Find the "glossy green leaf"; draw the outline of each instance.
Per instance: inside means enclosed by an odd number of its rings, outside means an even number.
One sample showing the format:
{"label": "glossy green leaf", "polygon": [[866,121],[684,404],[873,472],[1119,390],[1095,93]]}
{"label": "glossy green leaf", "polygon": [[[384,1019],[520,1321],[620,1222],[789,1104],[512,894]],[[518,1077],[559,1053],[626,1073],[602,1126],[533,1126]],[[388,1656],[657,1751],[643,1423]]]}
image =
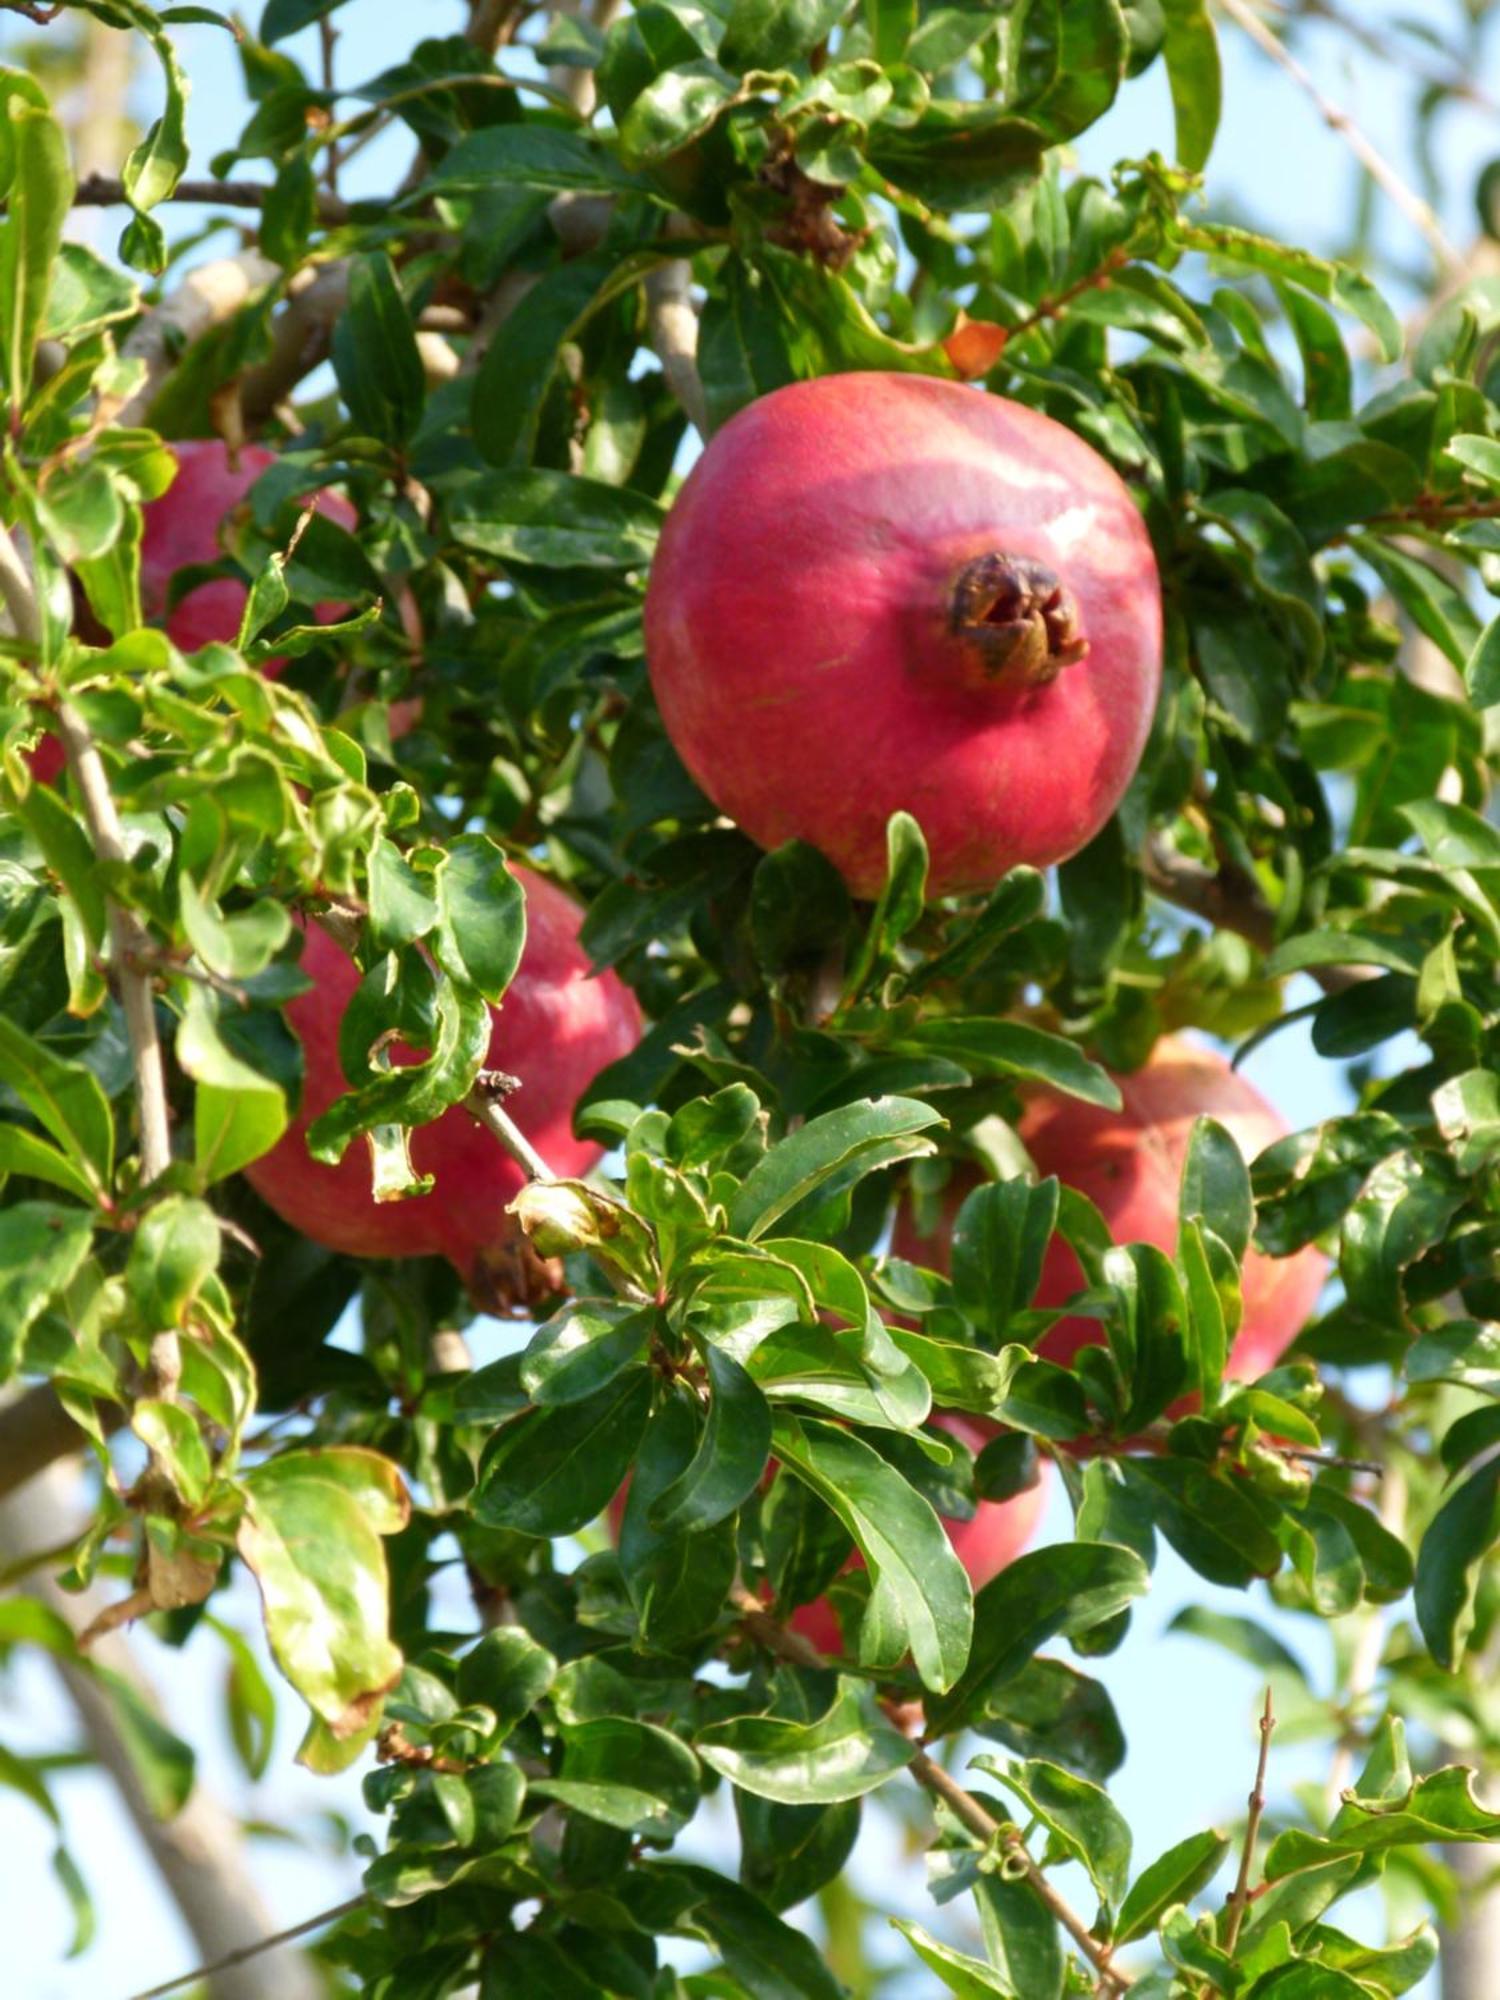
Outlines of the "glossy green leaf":
{"label": "glossy green leaf", "polygon": [[694,1460],[651,1503],[650,1520],[659,1533],[696,1532],[713,1526],[735,1512],[760,1484],[771,1448],[772,1413],[761,1390],[732,1356],[709,1342],[703,1349],[710,1393],[708,1418]]}
{"label": "glossy green leaf", "polygon": [[1121,1944],[1149,1935],[1172,1905],[1191,1903],[1215,1877],[1232,1845],[1227,1836],[1212,1828],[1178,1841],[1141,1872],[1120,1904],[1115,1927],[1115,1940]]}
{"label": "glossy green leaf", "polygon": [[921,1136],[942,1122],[940,1113],[916,1100],[894,1097],[853,1104],[813,1120],[772,1148],[743,1181],[729,1209],[729,1232],[754,1241],[809,1195],[820,1190],[825,1198],[876,1169],[904,1158],[919,1157],[934,1150],[932,1139]]}
{"label": "glossy green leaf", "polygon": [[823,1716],[806,1723],[774,1715],[748,1715],[710,1725],[694,1734],[694,1746],[702,1761],[745,1791],[787,1804],[832,1803],[869,1793],[910,1762],[915,1746],[883,1717],[858,1682],[841,1677],[835,1701]]}
{"label": "glossy green leaf", "polygon": [[474,1509],[481,1522],[537,1536],[573,1533],[603,1511],[626,1474],[643,1431],[651,1402],[651,1379],[647,1369],[631,1365],[579,1401],[531,1411],[511,1421],[496,1433],[481,1458]]}
{"label": "glossy green leaf", "polygon": [[782,1464],[813,1489],[839,1517],[862,1552],[883,1610],[901,1625],[923,1684],[936,1693],[953,1686],[965,1668],[973,1623],[973,1598],[969,1583],[931,1506],[898,1473],[857,1437],[815,1419],[797,1421],[778,1413],[775,1425],[775,1451]]}

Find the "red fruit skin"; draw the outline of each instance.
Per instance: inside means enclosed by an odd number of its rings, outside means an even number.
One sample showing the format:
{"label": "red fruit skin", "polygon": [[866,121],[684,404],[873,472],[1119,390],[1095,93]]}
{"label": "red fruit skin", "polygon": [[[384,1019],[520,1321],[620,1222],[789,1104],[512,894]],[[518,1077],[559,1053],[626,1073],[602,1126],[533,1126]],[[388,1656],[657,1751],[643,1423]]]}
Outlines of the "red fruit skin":
{"label": "red fruit skin", "polygon": [[[1209,1114],[1227,1129],[1248,1162],[1290,1130],[1274,1107],[1218,1055],[1170,1037],[1159,1041],[1149,1063],[1140,1072],[1116,1077],[1124,1102],[1119,1114],[1053,1094],[1039,1094],[1028,1102],[1018,1129],[1041,1175],[1054,1175],[1095,1202],[1117,1243],[1145,1242],[1170,1254],[1175,1250],[1180,1177],[1195,1118]],[[1327,1274],[1327,1259],[1310,1245],[1288,1258],[1274,1259],[1252,1248],[1243,1263],[1243,1317],[1225,1371],[1233,1379],[1252,1380],[1274,1366],[1310,1317]],[[918,1237],[909,1208],[899,1209],[891,1241],[894,1255],[944,1271],[949,1268],[951,1231],[959,1207],[980,1176],[962,1168],[944,1195],[942,1223],[934,1237]],[[1084,1286],[1084,1274],[1060,1234],[1048,1246],[1035,1304],[1055,1308]],[[1038,1352],[1059,1364],[1069,1365],[1081,1348],[1102,1341],[1102,1328],[1093,1320],[1071,1316],[1058,1320],[1038,1342]]]}
{"label": "red fruit skin", "polygon": [[[301,967],[316,984],[288,1004],[286,1018],[302,1043],[306,1065],[300,1113],[274,1149],[246,1169],[247,1178],[274,1211],[313,1240],[339,1252],[372,1257],[446,1256],[472,1284],[481,1264],[517,1241],[516,1224],[504,1211],[523,1185],[520,1169],[460,1105],[413,1133],[410,1152],[417,1171],[436,1176],[431,1193],[390,1203],[374,1202],[367,1149],[356,1139],[336,1167],[313,1160],[305,1148],[306,1129],[346,1088],[338,1055],[339,1024],[360,979],[355,963],[314,923],[306,929]],[[593,1167],[603,1149],[572,1136],[574,1103],[598,1071],[636,1046],[642,1022],[633,994],[611,971],[590,978],[588,957],[577,941],[582,912],[567,894],[526,867],[515,868],[526,895],[527,939],[519,969],[494,1019],[487,1064],[523,1079],[511,1109],[521,1128],[558,1174],[575,1177]],[[412,1051],[396,1048],[392,1060],[414,1061]]]}
{"label": "red fruit skin", "polygon": [[[1045,1466],[1035,1483],[1005,1502],[979,1502],[971,1519],[942,1518],[951,1544],[976,1592],[1025,1551],[1038,1529],[1048,1498]],[[788,1623],[822,1652],[835,1655],[845,1650],[836,1613],[826,1596],[796,1608]],[[943,1410],[933,1420],[976,1454],[999,1427],[982,1419]],[[863,1557],[856,1551],[845,1566],[845,1570],[863,1568]]]}
{"label": "red fruit skin", "polygon": [[[1083,441],[1045,416],[1002,398],[935,378],[867,372],[790,385],[755,401],[717,432],[676,497],[654,560],[644,613],[649,670],[667,733],[700,787],[764,848],[798,837],[820,848],[862,897],[877,894],[885,877],[887,816],[902,807],[915,815],[927,836],[931,895],[991,887],[1013,864],[1047,865],[1077,852],[1113,812],[1143,752],[1160,681],[1161,611],[1157,568],[1140,514],[1119,476]],[[953,585],[963,565],[991,551],[1045,562],[1074,594],[1090,651],[1045,685],[1026,685],[1010,667],[990,674],[973,644],[950,630]]]}

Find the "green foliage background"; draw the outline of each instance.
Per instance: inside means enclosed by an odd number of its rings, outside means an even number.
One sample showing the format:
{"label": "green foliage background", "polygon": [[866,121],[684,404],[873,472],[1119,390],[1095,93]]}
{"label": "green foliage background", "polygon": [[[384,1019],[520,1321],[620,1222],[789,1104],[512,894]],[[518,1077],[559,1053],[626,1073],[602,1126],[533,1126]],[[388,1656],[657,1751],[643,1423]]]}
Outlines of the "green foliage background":
{"label": "green foliage background", "polygon": [[[905,1926],[918,1962],[951,1992],[1043,2000],[1071,1991],[1162,1996],[1396,1995],[1432,1964],[1432,1930],[1360,1944],[1325,1920],[1336,1899],[1383,1876],[1448,1907],[1436,1845],[1500,1834],[1438,1743],[1489,1752],[1497,1491],[1500,837],[1487,814],[1500,669],[1496,284],[1476,279],[1405,330],[1367,273],[1223,221],[1202,196],[1219,111],[1216,25],[1205,0],[664,4],[548,22],[479,5],[469,34],[418,41],[405,64],[334,91],[282,46],[340,0],[272,0],[239,39],[247,122],[206,170],[262,186],[246,303],[173,351],[143,410],[141,338],[177,255],[163,218],[188,164],[173,27],[215,11],[97,0],[64,10],[140,36],[160,66],[161,118],[119,166],[130,219],[113,258],[62,239],[76,189],[60,118],[30,72],[0,71],[0,355],[8,542],[0,843],[0,1371],[59,1398],[99,1451],[127,1423],[151,1456],[132,1487],[101,1481],[95,1527],[67,1559],[183,1641],[237,1561],[255,1569],[275,1661],[308,1705],[305,1763],[343,1769],[385,1731],[366,1794],[390,1819],[361,1907],[319,1946],[335,1992],[820,1998],[840,1990],[831,1962],[783,1912],[838,1880],[872,1793],[919,1779],[930,1799],[936,1903],[972,1898],[985,1960]],[[761,854],[700,797],[660,731],[641,659],[640,599],[686,438],[788,381],[862,368],[973,375],[1069,424],[1118,467],[1140,499],[1165,581],[1167,677],[1147,756],[1115,821],[1052,880],[1017,869],[987,897],[929,905],[921,829],[894,818],[886,893],[862,906],[808,847]],[[566,1261],[571,1295],[520,1356],[455,1376],[433,1366],[433,1341],[473,1312],[447,1267],[362,1267],[293,1237],[238,1177],[284,1130],[300,1077],[280,1008],[298,989],[294,911],[356,922],[370,1045],[398,1025],[431,1053],[399,1073],[370,1066],[313,1135],[326,1157],[368,1140],[389,1183],[410,1179],[405,1132],[468,1095],[522,937],[503,861],[526,855],[587,902],[586,945],[635,987],[651,1028],[578,1106],[578,1128],[619,1148],[615,1183],[533,1189],[527,1226]],[[1254,1902],[1200,1898],[1228,1851],[1218,1831],[1137,1857],[1106,1785],[1124,1750],[1106,1691],[1077,1664],[1124,1644],[1160,1538],[1217,1585],[1272,1577],[1279,1602],[1323,1620],[1397,1603],[1375,1712],[1305,1711],[1356,1746],[1363,1771],[1331,1820],[1316,1806],[1251,1856]],[[1184,1179],[1179,1253],[1115,1246],[1083,1198],[1028,1179],[1010,1123],[1026,1083],[1100,1103],[1172,1028],[1242,1041],[1284,1023],[1283,980],[1310,970],[1317,1053],[1362,1063],[1411,1030],[1417,1061],[1247,1167],[1206,1121]],[[223,431],[277,444],[225,568],[252,586],[238,643],[183,656],[140,615],[140,506],[168,488],[171,440]],[[1338,1299],[1259,1384],[1221,1381],[1249,1231],[1275,1255],[1318,1239],[1338,1257]],[[1074,1543],[1020,1559],[975,1597],[935,1518],[1014,1491],[1039,1453],[1055,1460],[1077,1512]],[[878,1255],[894,1199],[937,1194],[956,1158],[984,1165],[951,1282]],[[1054,1225],[1078,1250],[1107,1343],[1066,1370],[1036,1357],[1035,1280]],[[1152,65],[1170,78],[1175,148],[1087,178],[1067,149]],[[119,998],[149,974],[175,1117],[171,1164],[143,1163],[140,1058]],[[346,202],[329,165],[377,124],[408,128],[414,165],[387,200]],[[763,1615],[819,1596],[857,1545],[867,1566],[838,1583],[850,1655],[813,1662]],[[704,1793],[733,1789],[739,1878],[673,1853]],[[690,277],[700,305],[696,363],[652,357],[662,288]],[[436,1625],[428,1585],[451,1535],[475,1590],[473,1630]],[[339,267],[348,297],[285,363],[305,274]],[[979,1459],[923,1430],[935,1407],[997,1418],[1013,1433]],[[0,1604],[0,1640],[76,1652],[65,1626],[20,1598]],[[135,1732],[164,1808],[181,1802],[182,1745]],[[594,1531],[576,1568],[554,1546],[594,1524],[631,1474],[618,1550]],[[1092,1905],[1060,1923],[1050,1870],[1081,1863]],[[71,776],[37,783],[26,752],[60,727]],[[356,503],[356,534],[298,505],[325,484]],[[322,1343],[356,1295],[366,1337],[357,1357]],[[682,1977],[657,1942],[702,1942],[717,1969]],[[1385,1406],[1350,1399],[1347,1370],[1386,1370]],[[118,817],[118,852],[87,781],[96,752]],[[421,318],[450,329],[455,375],[418,343]],[[891,1712],[920,1696],[930,1747],[920,1754]],[[514,29],[552,66],[541,83],[509,62]],[[0,1759],[0,1777],[48,1798],[32,1767]],[[418,725],[393,742],[390,704],[415,697]],[[1413,632],[1447,670],[1404,671]],[[175,1334],[181,1389],[150,1378]],[[326,354],[332,387],[286,401]],[[1205,1626],[1264,1661],[1264,1634]]]}

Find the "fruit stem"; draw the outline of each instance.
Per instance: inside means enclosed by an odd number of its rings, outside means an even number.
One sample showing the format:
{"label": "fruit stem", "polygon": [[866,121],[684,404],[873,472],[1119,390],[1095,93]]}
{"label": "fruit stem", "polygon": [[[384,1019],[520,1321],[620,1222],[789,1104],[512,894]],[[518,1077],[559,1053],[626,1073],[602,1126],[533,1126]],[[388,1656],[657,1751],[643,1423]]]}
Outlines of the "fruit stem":
{"label": "fruit stem", "polygon": [[519,1080],[500,1071],[481,1071],[464,1102],[469,1112],[505,1149],[522,1168],[529,1181],[549,1181],[558,1177],[505,1110],[503,1100],[520,1087]]}
{"label": "fruit stem", "polygon": [[1003,678],[1024,686],[1046,686],[1067,666],[1082,660],[1089,650],[1076,599],[1049,565],[1004,551],[988,551],[965,562],[954,581],[950,609],[950,630],[974,650],[984,679],[993,683]]}

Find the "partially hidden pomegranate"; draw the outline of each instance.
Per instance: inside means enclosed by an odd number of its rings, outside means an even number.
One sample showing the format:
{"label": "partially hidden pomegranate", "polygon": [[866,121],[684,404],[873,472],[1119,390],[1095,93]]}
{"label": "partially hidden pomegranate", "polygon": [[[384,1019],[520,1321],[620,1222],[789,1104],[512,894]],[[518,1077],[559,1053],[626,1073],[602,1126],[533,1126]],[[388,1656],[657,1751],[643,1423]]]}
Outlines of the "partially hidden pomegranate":
{"label": "partially hidden pomegranate", "polygon": [[[941,1516],[951,1544],[976,1591],[1024,1552],[1038,1528],[1047,1500],[1046,1466],[1042,1466],[1036,1482],[1005,1502],[978,1502],[973,1516],[966,1520]],[[786,1622],[821,1651],[832,1655],[844,1651],[837,1615],[826,1596],[795,1608]],[[981,1418],[945,1410],[934,1413],[932,1421],[977,1454],[999,1427]],[[618,1537],[629,1491],[628,1478],[610,1503],[608,1513],[613,1532]],[[779,1473],[778,1462],[772,1459],[762,1481],[763,1490]],[[846,1571],[863,1567],[863,1557],[855,1550],[843,1567]]]}
{"label": "partially hidden pomegranate", "polygon": [[1146,740],[1160,680],[1161,610],[1157,568],[1139,510],[1116,472],[1080,438],[1041,413],[974,388],[922,376],[863,372],[789,385],[753,402],[715,434],[674,501],[654,559],[644,614],[649,671],[668,737],[707,796],[765,848],[797,838],[819,847],[862,897],[877,894],[885,875],[887,818],[899,808],[915,815],[929,844],[931,895],[989,888],[1014,864],[1046,865],[1076,853],[1110,817],[1135,770]]}
{"label": "partially hidden pomegranate", "polygon": [[[1025,1551],[1038,1529],[1047,1501],[1046,1469],[1044,1465],[1036,1482],[1004,1502],[979,1501],[970,1519],[942,1518],[951,1544],[976,1592]],[[797,1608],[787,1622],[823,1653],[836,1654],[846,1650],[832,1603],[825,1596]],[[976,1455],[998,1427],[982,1419],[942,1410],[932,1419]],[[856,1550],[845,1569],[863,1568],[863,1557]]]}
{"label": "partially hidden pomegranate", "polygon": [[[162,620],[168,636],[181,650],[191,652],[211,642],[234,643],[247,597],[247,587],[236,578],[220,577],[197,584],[168,612],[169,586],[178,569],[218,563],[227,552],[222,537],[225,522],[245,501],[254,483],[276,462],[276,454],[262,445],[246,444],[233,454],[220,438],[176,441],[169,447],[178,464],[177,476],[167,491],[144,507],[141,558],[141,605],[148,620]],[[318,511],[351,532],[357,524],[357,512],[344,496],[327,489],[317,496]],[[342,615],[342,605],[318,605],[319,619],[327,623]],[[285,669],[285,660],[269,660],[263,669],[273,678]]]}
{"label": "partially hidden pomegranate", "polygon": [[[461,1105],[412,1133],[411,1155],[416,1171],[436,1177],[430,1193],[381,1204],[372,1198],[369,1153],[357,1139],[335,1167],[313,1160],[305,1146],[307,1128],[346,1088],[338,1053],[339,1025],[361,977],[351,958],[314,922],[306,928],[301,966],[315,985],[287,1005],[287,1019],[304,1047],[305,1079],[300,1113],[274,1148],[246,1169],[247,1177],[270,1207],[312,1240],[350,1255],[376,1257],[446,1256],[482,1302],[498,1307],[525,1297],[526,1255],[516,1225],[504,1211],[524,1183],[520,1168]],[[522,1079],[510,1108],[515,1120],[555,1172],[570,1177],[589,1171],[602,1148],[574,1137],[571,1120],[576,1100],[601,1068],[629,1052],[639,1038],[642,1023],[634,996],[612,971],[590,977],[590,961],[577,940],[582,911],[561,889],[525,867],[515,867],[526,897],[527,938],[520,966],[494,1017],[488,1064]],[[413,1062],[414,1054],[397,1046],[392,1060]]]}
{"label": "partially hidden pomegranate", "polygon": [[[1276,1109],[1217,1054],[1169,1036],[1160,1041],[1142,1070],[1115,1078],[1124,1102],[1119,1113],[1050,1093],[1037,1093],[1026,1105],[1018,1130],[1041,1175],[1054,1175],[1095,1202],[1117,1243],[1146,1242],[1170,1254],[1175,1249],[1180,1180],[1195,1118],[1206,1113],[1224,1126],[1248,1162],[1290,1130]],[[1243,1318],[1228,1358],[1227,1376],[1248,1381],[1272,1368],[1306,1324],[1324,1282],[1328,1261],[1310,1246],[1282,1260],[1250,1248],[1242,1273]],[[921,1238],[908,1207],[899,1209],[891,1241],[894,1255],[946,1272],[953,1224],[964,1198],[980,1180],[976,1171],[961,1167],[945,1192],[937,1233]],[[1041,1307],[1058,1307],[1084,1285],[1083,1271],[1060,1234],[1048,1246],[1035,1303]],[[1094,1320],[1069,1315],[1054,1323],[1037,1345],[1041,1355],[1066,1366],[1082,1347],[1102,1341],[1102,1327]]]}

